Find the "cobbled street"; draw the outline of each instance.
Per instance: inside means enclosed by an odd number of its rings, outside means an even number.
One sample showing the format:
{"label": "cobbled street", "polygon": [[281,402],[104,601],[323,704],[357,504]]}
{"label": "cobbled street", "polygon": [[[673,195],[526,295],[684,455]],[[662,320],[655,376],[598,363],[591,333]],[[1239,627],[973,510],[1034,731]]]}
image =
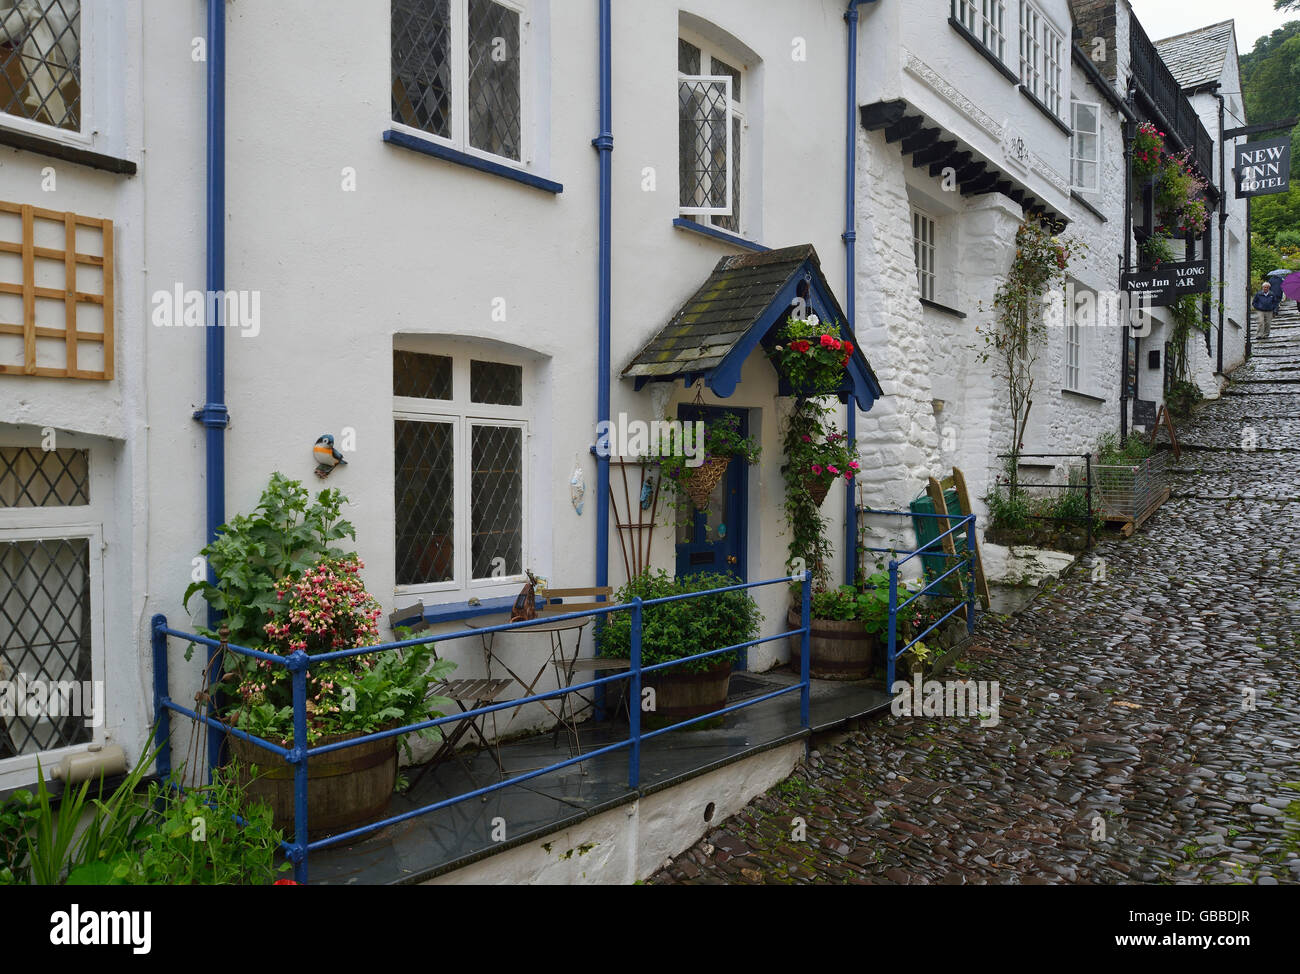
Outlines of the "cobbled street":
{"label": "cobbled street", "polygon": [[[955,676],[1001,683],[1000,724],[982,728],[975,719],[887,716],[825,751],[658,872],[653,883],[855,883],[884,884],[1300,882],[1300,853],[1287,840],[1286,806],[1300,796],[1285,783],[1300,780],[1300,472],[1300,317],[1289,304],[1222,398],[1203,404],[1178,433],[1185,452],[1171,467],[1172,498],[1131,540],[1106,540],[1015,617],[984,616]],[[807,821],[804,842],[791,837],[794,817]]]}

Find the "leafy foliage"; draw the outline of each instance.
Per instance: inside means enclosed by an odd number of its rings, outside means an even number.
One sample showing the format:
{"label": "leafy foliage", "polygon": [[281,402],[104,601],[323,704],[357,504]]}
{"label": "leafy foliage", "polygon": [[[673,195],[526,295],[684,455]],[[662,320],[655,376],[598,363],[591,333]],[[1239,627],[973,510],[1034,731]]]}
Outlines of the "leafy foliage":
{"label": "leafy foliage", "polygon": [[[431,688],[442,681],[455,666],[450,661],[434,661],[432,642],[397,650],[358,655],[311,664],[307,672],[307,729],[309,746],[327,735],[369,732],[428,719],[432,707],[450,704],[445,698],[428,699]],[[375,645],[379,642],[377,624],[381,609],[359,579],[362,564],[354,555],[341,559],[325,559],[293,578],[283,579],[276,585],[277,601],[271,620],[263,626],[269,641],[268,652],[286,657],[296,650],[309,656]],[[293,735],[292,677],[288,667],[265,660],[251,660],[231,654],[239,664],[235,677],[239,680],[226,718],[243,731],[289,746]],[[436,728],[420,732],[437,739]]]}
{"label": "leafy foliage", "polygon": [[[142,794],[139,787],[156,754],[150,754],[104,799],[99,780],[66,789],[57,808],[40,772],[36,793],[20,790],[0,806],[0,884],[62,885],[191,884],[241,884],[270,883],[277,872],[289,867],[275,862],[282,835],[272,828],[270,806],[249,803],[236,771],[228,767],[215,770],[212,785],[186,792],[155,782]],[[235,821],[236,813],[245,820],[244,826]]]}
{"label": "leafy foliage", "polygon": [[1190,414],[1194,406],[1204,398],[1203,393],[1194,383],[1180,379],[1173,382],[1170,389],[1165,396],[1166,407],[1174,417],[1184,417]]}
{"label": "leafy foliage", "polygon": [[854,350],[853,342],[840,338],[840,326],[836,324],[823,325],[816,315],[810,314],[805,318],[789,318],[779,335],[779,343],[772,352],[777,369],[784,374],[797,395],[814,398],[831,395],[838,390],[843,381],[846,368]]}
{"label": "leafy foliage", "polygon": [[1111,432],[1103,435],[1099,440],[1097,452],[1099,464],[1105,466],[1120,466],[1145,460],[1154,452],[1146,437],[1129,436],[1122,448],[1120,444],[1118,434]]}
{"label": "leafy foliage", "polygon": [[[733,413],[723,413],[705,422],[702,450],[693,449],[694,457],[688,456],[685,442],[680,439],[676,445],[670,442],[672,434],[668,432],[662,433],[660,441],[651,445],[651,455],[659,461],[661,482],[672,489],[669,505],[676,511],[678,523],[689,523],[697,510],[687,491],[692,474],[711,459],[726,458],[751,464],[757,463],[761,456],[761,449],[756,438],[745,436],[741,433],[739,416]],[[691,424],[687,421],[683,428],[689,428]]]}
{"label": "leafy foliage", "polygon": [[[675,660],[749,641],[757,637],[762,617],[757,605],[744,589],[644,607],[643,611],[641,657],[643,666]],[[709,590],[738,584],[737,578],[725,573],[709,573],[672,577],[662,570],[640,574],[617,591],[616,602],[627,602],[635,598],[646,600]],[[600,655],[625,659],[630,656],[632,615],[629,610],[608,614],[597,638]],[[736,661],[734,652],[685,663],[670,670],[705,671],[724,661]]]}
{"label": "leafy foliage", "polygon": [[980,360],[993,363],[993,373],[1005,383],[1011,417],[1010,478],[1014,488],[1018,471],[1013,463],[1020,453],[1031,407],[1034,384],[1034,366],[1045,335],[1044,296],[1061,288],[1070,258],[1082,245],[1076,241],[1064,242],[1052,234],[1047,225],[1035,220],[1025,220],[1017,231],[1015,257],[1006,277],[994,295],[994,320],[991,325],[981,324],[977,329],[984,342]]}
{"label": "leafy foliage", "polygon": [[[347,499],[336,489],[321,490],[313,503],[304,485],[275,472],[251,515],[237,515],[219,528],[217,537],[201,550],[217,580],[215,585],[205,580],[192,583],[185,592],[183,603],[187,608],[192,595],[199,594],[221,613],[232,643],[257,649],[266,643],[264,628],[268,612],[276,607],[276,585],[289,576],[300,573],[324,558],[340,558],[346,553],[333,544],[347,536],[355,540],[355,527],[340,516]],[[201,633],[216,639],[216,633],[200,628]]]}

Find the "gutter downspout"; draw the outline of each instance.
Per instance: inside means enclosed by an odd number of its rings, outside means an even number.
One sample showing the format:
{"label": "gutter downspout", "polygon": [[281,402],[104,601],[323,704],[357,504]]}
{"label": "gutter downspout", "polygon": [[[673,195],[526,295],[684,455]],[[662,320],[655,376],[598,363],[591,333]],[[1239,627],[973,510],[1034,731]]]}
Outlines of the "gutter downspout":
{"label": "gutter downspout", "polygon": [[1219,183],[1219,242],[1218,265],[1219,292],[1217,357],[1216,372],[1222,377],[1224,367],[1225,279],[1226,222],[1228,218],[1226,210],[1226,197],[1225,142],[1223,135],[1225,128],[1225,100],[1220,90],[1221,85],[1216,85],[1214,96],[1218,102]]}
{"label": "gutter downspout", "polygon": [[[207,319],[205,332],[206,346],[206,402],[192,416],[205,427],[206,453],[205,485],[206,499],[206,540],[213,541],[225,519],[225,469],[224,432],[230,422],[225,397],[224,301],[213,300],[212,295],[225,291],[225,0],[207,0],[206,239],[206,257]],[[209,725],[207,734],[209,772],[219,765],[224,734]],[[212,683],[214,661],[220,650],[208,647],[207,683]],[[209,605],[207,626],[214,630],[218,627],[222,613]],[[214,584],[218,581],[209,565],[208,580]]]}
{"label": "gutter downspout", "polygon": [[[612,137],[611,0],[598,0],[599,18],[599,135],[591,142],[599,157],[598,280],[597,310],[598,324],[597,363],[598,375],[596,413],[597,443],[609,428],[611,391],[611,194],[612,182],[611,171]],[[598,449],[596,453],[597,477],[594,511],[596,518],[596,587],[608,585],[609,529],[608,505],[609,487],[609,450]]]}
{"label": "gutter downspout", "polygon": [[[1132,267],[1132,199],[1133,177],[1132,142],[1136,132],[1135,117],[1132,110],[1133,87],[1130,80],[1125,104],[1128,108],[1123,128],[1125,167],[1124,200],[1124,234],[1121,278]],[[1128,381],[1130,368],[1129,355],[1131,318],[1132,310],[1130,306],[1122,329],[1121,379],[1120,402],[1121,406],[1120,427],[1120,438],[1121,448],[1127,442],[1129,406]]]}
{"label": "gutter downspout", "polygon": [[[856,275],[856,184],[855,180],[857,115],[857,49],[859,17],[858,6],[863,2],[873,3],[877,0],[850,0],[844,17],[848,25],[848,42],[845,211],[845,228],[842,238],[845,244],[846,262],[846,282],[845,309],[849,330],[856,334],[855,303]],[[845,499],[845,584],[855,584],[857,572],[857,513],[855,499],[855,483],[847,480]],[[846,403],[846,435],[849,441],[856,444],[857,435],[856,422],[857,404],[851,392]]]}

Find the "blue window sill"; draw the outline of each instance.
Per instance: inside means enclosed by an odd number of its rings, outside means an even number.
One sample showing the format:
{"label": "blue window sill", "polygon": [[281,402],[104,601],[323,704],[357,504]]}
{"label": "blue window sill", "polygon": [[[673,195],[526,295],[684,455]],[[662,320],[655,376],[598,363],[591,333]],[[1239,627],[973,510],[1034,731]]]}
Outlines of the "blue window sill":
{"label": "blue window sill", "polygon": [[[424,605],[421,613],[419,603],[399,611],[410,614],[399,619],[396,612],[391,620],[393,626],[418,626],[421,622],[430,625],[460,621],[488,615],[512,612],[517,596],[504,596],[495,598],[483,599],[476,606],[465,602]],[[544,603],[538,599],[538,609],[544,608]]]}
{"label": "blue window sill", "polygon": [[383,132],[383,140],[388,143],[483,172],[498,176],[557,195],[563,191],[563,184],[518,169],[498,163],[412,135],[406,132],[390,129]]}
{"label": "blue window sill", "polygon": [[673,220],[673,226],[677,228],[726,242],[754,252],[767,252],[770,248],[723,230],[680,217]]}

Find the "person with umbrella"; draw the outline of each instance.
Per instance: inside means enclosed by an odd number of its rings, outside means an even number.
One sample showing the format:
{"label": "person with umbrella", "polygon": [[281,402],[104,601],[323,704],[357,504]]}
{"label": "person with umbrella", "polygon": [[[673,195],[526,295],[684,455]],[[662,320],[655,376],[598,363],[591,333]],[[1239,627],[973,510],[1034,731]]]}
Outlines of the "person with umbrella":
{"label": "person with umbrella", "polygon": [[1282,297],[1291,299],[1296,301],[1297,310],[1300,310],[1300,271],[1290,273],[1280,281],[1278,289]]}
{"label": "person with umbrella", "polygon": [[1273,316],[1281,300],[1281,289],[1274,290],[1272,283],[1269,278],[1265,278],[1260,289],[1253,298],[1252,307],[1259,312],[1261,319],[1261,324],[1256,337],[1256,341],[1261,341],[1268,338]]}
{"label": "person with umbrella", "polygon": [[1283,298],[1289,296],[1284,293],[1283,283],[1285,278],[1289,276],[1292,272],[1288,269],[1284,268],[1279,268],[1268,272],[1265,276],[1270,284],[1270,291],[1277,296],[1278,302],[1278,311],[1280,309]]}

